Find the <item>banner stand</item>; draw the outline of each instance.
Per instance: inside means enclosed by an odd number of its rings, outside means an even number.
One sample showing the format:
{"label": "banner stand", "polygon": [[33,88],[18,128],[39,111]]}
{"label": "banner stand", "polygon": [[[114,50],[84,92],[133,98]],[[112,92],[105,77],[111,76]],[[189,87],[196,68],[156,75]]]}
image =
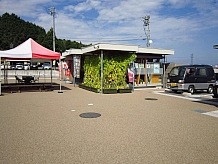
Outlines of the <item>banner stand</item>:
{"label": "banner stand", "polygon": [[[0,68],[0,96],[2,96],[1,89],[1,82],[2,84],[1,77],[1,66]],[[1,65],[1,56],[0,58],[0,67]]]}
{"label": "banner stand", "polygon": [[62,63],[60,58],[59,61],[59,70],[60,80],[59,78],[60,82],[60,88],[58,92],[59,93],[63,93],[62,89],[61,91],[62,87],[62,83],[61,85],[62,79]]}

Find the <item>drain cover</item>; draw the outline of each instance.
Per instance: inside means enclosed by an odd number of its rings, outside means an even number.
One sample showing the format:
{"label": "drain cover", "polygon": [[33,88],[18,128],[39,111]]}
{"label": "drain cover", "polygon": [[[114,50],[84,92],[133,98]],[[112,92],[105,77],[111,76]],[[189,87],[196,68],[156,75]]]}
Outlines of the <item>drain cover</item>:
{"label": "drain cover", "polygon": [[153,98],[145,98],[145,100],[157,100],[159,99]]}
{"label": "drain cover", "polygon": [[89,113],[83,113],[79,115],[80,117],[85,118],[96,118],[101,116],[101,114],[92,112],[87,112]]}

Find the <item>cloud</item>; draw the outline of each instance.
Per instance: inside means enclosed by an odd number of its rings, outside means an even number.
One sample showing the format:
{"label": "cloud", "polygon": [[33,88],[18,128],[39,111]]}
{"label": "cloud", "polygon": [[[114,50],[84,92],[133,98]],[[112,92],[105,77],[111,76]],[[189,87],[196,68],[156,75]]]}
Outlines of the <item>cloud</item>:
{"label": "cloud", "polygon": [[[132,42],[134,38],[142,39],[146,37],[143,28],[143,24],[142,17],[149,14],[151,17],[150,21],[151,37],[154,41],[153,45],[160,46],[164,44],[169,47],[176,42],[181,43],[192,42],[201,31],[209,28],[218,26],[218,20],[215,18],[218,13],[217,4],[211,3],[215,0],[194,0],[196,1],[186,0],[182,1],[178,0],[137,0],[139,1],[131,0],[120,0],[116,1],[106,0],[75,0],[70,2],[66,0],[30,0],[32,1],[24,0],[1,0],[0,13],[6,13],[4,12],[14,13],[22,17],[29,17],[31,21],[38,25],[39,25],[48,30],[52,27],[52,18],[48,12],[48,8],[55,5],[56,11],[56,35],[61,38],[80,40],[87,38],[86,42],[91,42],[94,40],[104,41],[111,40],[129,40],[129,43],[135,43],[137,42]],[[173,10],[180,10],[179,16],[172,13],[165,13],[173,9]],[[190,10],[188,16],[185,10],[188,6]],[[97,14],[90,15],[93,11]],[[140,41],[144,44],[145,41]]]}
{"label": "cloud", "polygon": [[92,9],[94,9],[100,5],[100,1],[94,0],[87,0],[87,1],[79,3],[77,4],[79,5],[73,5],[65,6],[64,9],[65,10],[79,14],[82,12],[84,12],[88,11]]}
{"label": "cloud", "polygon": [[[192,1],[193,3],[193,0],[181,0],[183,1],[179,0],[168,0],[167,2],[171,7],[175,8],[179,8],[186,7],[188,4],[189,6]],[[199,3],[199,0],[198,1]]]}
{"label": "cloud", "polygon": [[[218,21],[217,17],[218,13],[218,0],[163,0],[118,0],[114,1],[108,0],[75,0],[71,1],[67,0],[0,0],[0,15],[6,12],[15,14],[23,19],[34,23],[45,28],[47,32],[52,26],[52,17],[49,13],[49,8],[54,6],[56,9],[55,26],[57,38],[76,40],[86,44],[100,42],[108,42],[124,44],[130,44],[146,46],[145,33],[144,33],[142,17],[150,14],[150,24],[151,38],[153,42],[151,46],[155,48],[167,48],[175,50],[175,54],[172,58],[181,60],[181,56],[184,59],[190,58],[191,53],[195,54],[196,58],[201,55],[201,61],[206,61],[205,54],[215,54],[211,57],[216,59],[217,51],[212,49],[212,45],[217,43],[217,35]],[[212,59],[212,62],[217,61]]]}
{"label": "cloud", "polygon": [[159,0],[153,1],[149,0],[145,2],[144,0],[137,0],[139,1],[131,0],[127,0],[125,1],[121,1],[119,5],[112,8],[104,8],[99,11],[99,15],[98,19],[101,20],[101,19],[106,20],[115,20],[119,21],[120,20],[138,18],[138,19],[143,16],[153,12],[153,11],[158,9],[163,1],[164,0]]}
{"label": "cloud", "polygon": [[49,0],[15,0],[1,0],[0,3],[0,14],[4,14],[6,12],[10,13],[14,13],[21,17],[37,17],[37,15],[43,11],[43,5],[51,1]]}

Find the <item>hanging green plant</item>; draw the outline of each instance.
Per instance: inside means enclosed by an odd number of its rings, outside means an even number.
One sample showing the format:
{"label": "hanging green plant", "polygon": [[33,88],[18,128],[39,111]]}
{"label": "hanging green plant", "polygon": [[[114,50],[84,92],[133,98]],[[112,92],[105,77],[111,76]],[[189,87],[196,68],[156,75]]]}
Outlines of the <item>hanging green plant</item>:
{"label": "hanging green plant", "polygon": [[[136,59],[136,55],[135,54],[131,54],[119,55],[109,54],[111,55],[106,55],[104,56],[103,65],[103,89],[122,89],[126,88],[127,85],[126,80],[126,72],[128,65]],[[101,87],[101,61],[99,56],[93,56],[87,56],[85,57],[84,66],[84,80],[83,84],[94,88],[100,89]]]}
{"label": "hanging green plant", "polygon": [[126,88],[127,85],[126,80],[126,71],[128,67],[129,63],[130,63],[136,59],[136,55],[134,54],[130,54],[126,55],[109,55],[104,58],[104,73],[103,71],[104,77],[103,76],[104,82],[104,89],[122,89]]}
{"label": "hanging green plant", "polygon": [[83,84],[87,86],[99,89],[101,87],[100,78],[100,57],[98,56],[86,56],[84,62],[84,80]]}

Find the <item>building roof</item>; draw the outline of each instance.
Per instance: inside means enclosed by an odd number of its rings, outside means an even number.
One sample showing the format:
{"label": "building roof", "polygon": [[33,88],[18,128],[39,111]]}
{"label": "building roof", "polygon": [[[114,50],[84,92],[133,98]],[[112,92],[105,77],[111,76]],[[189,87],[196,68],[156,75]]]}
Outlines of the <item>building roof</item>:
{"label": "building roof", "polygon": [[76,55],[81,54],[79,55],[85,54],[96,53],[100,51],[100,50],[119,51],[132,52],[138,54],[143,54],[168,55],[172,55],[174,54],[174,50],[160,49],[144,47],[142,47],[135,45],[131,45],[113,44],[102,43],[98,43],[81,49],[70,49],[63,53],[62,55],[65,57],[71,55]]}

